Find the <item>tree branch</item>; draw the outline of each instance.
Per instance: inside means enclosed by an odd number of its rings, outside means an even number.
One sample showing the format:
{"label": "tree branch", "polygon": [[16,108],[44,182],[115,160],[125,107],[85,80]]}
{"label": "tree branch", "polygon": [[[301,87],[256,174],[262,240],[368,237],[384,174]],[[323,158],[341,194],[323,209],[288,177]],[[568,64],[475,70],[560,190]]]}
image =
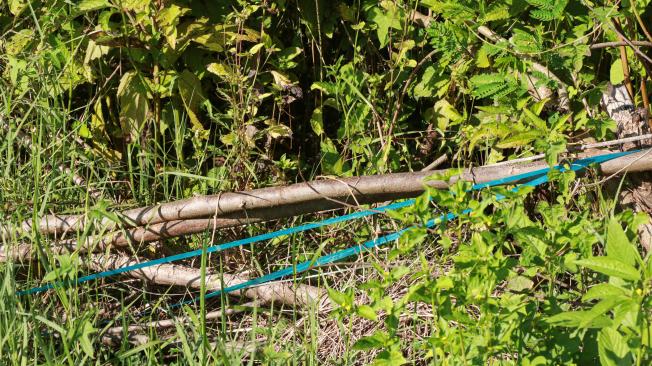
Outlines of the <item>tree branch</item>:
{"label": "tree branch", "polygon": [[[121,214],[134,222],[141,222],[142,227],[122,233],[118,232],[107,235],[106,244],[130,242],[128,232],[141,242],[152,241],[212,229],[277,219],[343,207],[349,204],[369,204],[418,196],[424,191],[424,179],[435,174],[451,174],[446,170],[398,173],[350,178],[321,180],[280,187],[274,187],[209,196],[204,196],[126,211]],[[436,189],[447,189],[451,183],[460,180],[478,183],[486,182],[547,167],[544,161],[533,163],[509,164],[465,169],[448,182],[437,180],[427,180],[425,184]],[[647,171],[652,169],[652,154],[636,161],[645,152],[639,152],[601,164],[601,172],[608,175],[618,172],[625,166],[627,172]],[[39,228],[42,233],[59,233],[70,229],[80,230],[85,222],[84,216],[64,216],[50,215],[40,219]],[[0,247],[0,260],[29,258],[31,246],[27,244]],[[22,230],[31,228],[31,223],[27,222],[17,228],[9,226],[4,228],[5,242],[9,242],[9,234],[16,234]],[[53,250],[70,250],[76,248],[75,242],[69,242],[62,248]],[[211,218],[217,212],[219,219]],[[127,238],[121,241],[112,238]]]}

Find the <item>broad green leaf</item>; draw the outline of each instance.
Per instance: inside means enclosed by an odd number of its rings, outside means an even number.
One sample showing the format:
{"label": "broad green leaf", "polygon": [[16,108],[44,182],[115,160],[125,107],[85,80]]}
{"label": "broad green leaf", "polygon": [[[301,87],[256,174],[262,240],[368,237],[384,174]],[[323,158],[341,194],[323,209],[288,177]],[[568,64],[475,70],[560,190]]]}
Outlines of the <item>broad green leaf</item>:
{"label": "broad green leaf", "polygon": [[126,10],[135,11],[133,12],[141,13],[147,10],[148,9],[151,2],[151,0],[120,0],[119,3],[122,8]]}
{"label": "broad green leaf", "polygon": [[556,326],[574,328],[578,328],[583,323],[588,320],[591,322],[585,327],[592,328],[603,328],[611,325],[611,320],[607,317],[603,315],[595,317],[594,314],[589,311],[571,311],[569,312],[563,312],[547,318],[544,320],[550,324]]}
{"label": "broad green leaf", "polygon": [[228,42],[227,33],[222,29],[218,29],[197,35],[192,38],[192,41],[197,43],[201,45],[205,48],[211,51],[220,52],[224,51],[224,49]]}
{"label": "broad green leaf", "polygon": [[413,92],[414,97],[418,98],[423,97],[428,97],[441,96],[441,91],[445,85],[449,85],[447,84],[451,81],[444,75],[439,73],[437,68],[434,66],[428,66],[424,71],[422,76],[418,84],[414,87]]}
{"label": "broad green leaf", "polygon": [[177,42],[177,26],[178,26],[180,17],[192,10],[188,8],[183,8],[175,4],[172,4],[160,10],[156,16],[159,25],[171,48],[175,50]]}
{"label": "broad green leaf", "polygon": [[288,47],[277,53],[276,56],[277,58],[276,63],[280,69],[285,70],[293,68],[297,66],[297,62],[291,60],[302,54],[303,50],[298,47]]}
{"label": "broad green leaf", "polygon": [[590,288],[587,292],[582,298],[583,301],[588,301],[596,299],[603,299],[611,297],[619,297],[626,296],[627,292],[620,288],[608,283],[600,283]]}
{"label": "broad green leaf", "polygon": [[131,71],[124,74],[118,87],[117,93],[120,105],[120,121],[123,137],[129,136],[132,142],[137,141],[148,116],[149,110],[149,106],[146,89],[139,75],[135,71]]}
{"label": "broad green leaf", "polygon": [[634,266],[638,263],[642,262],[640,255],[632,243],[631,244],[620,224],[615,218],[611,218],[608,224],[606,246],[607,256],[620,261],[631,266]]}
{"label": "broad green leaf", "polygon": [[346,310],[352,306],[353,299],[348,294],[341,292],[339,292],[330,288],[329,287],[328,292],[329,297],[332,301],[332,302],[342,307]]}
{"label": "broad green leaf", "polygon": [[404,364],[408,362],[404,357],[400,350],[395,346],[387,350],[381,351],[371,365],[374,366],[399,366]]}
{"label": "broad green leaf", "polygon": [[235,72],[233,68],[227,65],[220,63],[214,62],[216,63],[211,63],[207,66],[207,70],[212,73],[220,77],[224,80],[232,84],[240,84],[240,79],[239,75]]}
{"label": "broad green leaf", "polygon": [[370,22],[377,25],[376,32],[381,48],[386,46],[389,41],[389,29],[401,30],[401,18],[395,5],[393,3],[390,9],[383,9],[379,7],[373,7],[367,17]]}
{"label": "broad green leaf", "polygon": [[389,340],[389,335],[384,332],[379,330],[370,336],[363,337],[354,344],[353,348],[357,350],[366,350],[379,348],[384,347]]}
{"label": "broad green leaf", "polygon": [[592,307],[589,311],[585,312],[585,317],[579,325],[580,328],[585,328],[594,322],[595,319],[601,316],[606,316],[609,311],[615,307],[622,298],[613,297],[609,297],[602,300]]}
{"label": "broad green leaf", "polygon": [[103,9],[109,7],[111,7],[111,3],[107,0],[83,0],[76,5],[77,10],[80,12],[86,12],[98,10]]}
{"label": "broad green leaf", "polygon": [[337,93],[337,88],[335,84],[327,82],[314,82],[311,86],[311,90],[318,90],[322,92],[327,95],[333,95]]}
{"label": "broad green leaf", "polygon": [[258,43],[250,48],[247,52],[251,55],[255,55],[266,45],[263,43]]}
{"label": "broad green leaf", "polygon": [[89,357],[94,358],[94,349],[93,344],[90,338],[92,334],[97,332],[97,329],[93,327],[92,323],[86,318],[81,326],[81,334],[78,335],[78,341],[82,349]]}
{"label": "broad green leaf", "polygon": [[457,111],[448,101],[444,99],[439,99],[435,104],[433,109],[434,113],[434,117],[436,121],[437,128],[443,131],[447,129],[450,123],[456,124],[462,121],[463,118]]}
{"label": "broad green leaf", "polygon": [[184,70],[179,76],[177,81],[178,89],[187,113],[192,124],[192,129],[200,134],[202,138],[208,138],[208,131],[203,126],[197,115],[201,105],[206,99],[203,93],[200,80],[193,73],[188,70]]}
{"label": "broad green leaf", "polygon": [[286,88],[292,85],[293,84],[289,78],[284,74],[280,72],[271,69],[270,73],[271,73],[276,84],[282,88]]}
{"label": "broad green leaf", "polygon": [[592,257],[588,259],[575,261],[576,264],[606,275],[620,278],[632,281],[636,281],[640,280],[640,273],[632,266],[608,257],[601,256],[599,257]]}
{"label": "broad green leaf", "polygon": [[611,84],[616,85],[622,83],[624,80],[623,66],[621,61],[622,60],[619,59],[615,60],[611,66],[610,71],[610,80]]}
{"label": "broad green leaf", "polygon": [[22,14],[23,10],[27,8],[28,1],[26,0],[8,0],[7,3],[9,7],[9,11],[15,16],[18,16],[21,12]]}
{"label": "broad green leaf", "polygon": [[315,108],[313,111],[310,121],[313,132],[319,136],[323,135],[324,133],[323,122],[323,117],[322,113],[321,108]]}
{"label": "broad green leaf", "polygon": [[377,316],[376,312],[368,305],[359,305],[356,310],[357,314],[366,319],[373,320],[371,321],[375,321],[378,319]]}
{"label": "broad green leaf", "polygon": [[274,139],[284,137],[288,137],[292,136],[292,130],[288,126],[281,124],[276,124],[267,128],[267,130],[266,130],[270,137]]}
{"label": "broad green leaf", "polygon": [[89,39],[84,60],[84,64],[87,65],[92,61],[100,58],[108,53],[110,49],[110,47],[96,44],[92,39]]}
{"label": "broad green leaf", "polygon": [[610,328],[603,328],[598,335],[598,346],[600,361],[603,366],[611,366],[632,365],[632,360],[629,354],[629,347],[626,341],[623,337],[617,330]]}
{"label": "broad green leaf", "polygon": [[34,40],[35,30],[26,28],[19,31],[12,35],[6,42],[4,46],[5,53],[9,55],[17,55],[21,52]]}
{"label": "broad green leaf", "polygon": [[534,286],[534,282],[528,278],[524,276],[517,276],[511,279],[510,279],[506,287],[509,290],[515,292],[520,292],[524,291],[529,290]]}
{"label": "broad green leaf", "polygon": [[541,131],[531,130],[532,131],[521,132],[504,139],[495,146],[501,148],[512,148],[517,147],[524,146],[530,143],[536,139],[541,137]]}

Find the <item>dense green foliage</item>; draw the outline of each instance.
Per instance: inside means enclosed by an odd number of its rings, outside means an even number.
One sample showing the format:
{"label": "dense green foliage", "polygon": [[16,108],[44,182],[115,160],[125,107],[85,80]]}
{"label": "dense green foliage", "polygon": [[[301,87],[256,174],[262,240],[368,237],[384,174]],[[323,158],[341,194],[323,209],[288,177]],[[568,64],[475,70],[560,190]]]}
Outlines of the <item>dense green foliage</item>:
{"label": "dense green foliage", "polygon": [[[634,84],[634,103],[642,106],[643,94],[638,88],[647,76],[644,58],[627,46],[625,68],[617,47],[591,48],[594,43],[620,41],[618,32],[632,40],[645,40],[643,24],[652,24],[649,1],[511,0],[334,1],[316,0],[82,0],[8,0],[1,3],[1,154],[0,211],[12,224],[50,212],[87,212],[97,216],[108,215],[107,210],[218,192],[302,181],[321,175],[346,176],[417,170],[444,153],[450,158],[447,167],[482,165],[543,152],[552,164],[571,141],[612,138],[617,126],[599,106],[608,82]],[[490,191],[472,197],[461,182],[449,191],[428,191],[440,212],[477,207],[476,213],[432,231],[413,230],[389,251],[375,258],[369,280],[356,285],[327,280],[341,334],[359,318],[374,324],[366,336],[352,343],[340,363],[354,363],[359,352],[387,365],[415,362],[454,364],[647,364],[652,363],[650,301],[652,262],[636,239],[637,227],[648,218],[617,207],[617,194],[594,185],[576,187],[574,174],[558,174],[543,192],[504,193],[511,199],[496,203]],[[156,340],[134,349],[125,341],[117,356],[99,344],[98,310],[82,304],[102,297],[63,291],[47,300],[15,300],[16,278],[49,280],[76,275],[81,260],[78,255],[54,257],[43,252],[39,269],[1,264],[4,278],[0,291],[0,360],[16,363],[46,363],[166,362],[168,342]],[[322,233],[320,243],[297,239],[288,250],[276,242],[253,252],[251,261],[233,254],[229,270],[242,270],[241,263],[266,273],[291,252],[304,259],[378,232],[374,223]],[[250,361],[318,363],[315,319],[305,326],[306,338],[284,343],[276,331],[297,318],[257,327],[255,312],[253,329],[266,335],[267,344]],[[221,348],[207,352],[206,324],[197,320],[188,334],[178,325],[177,336],[183,344],[170,353],[182,363],[239,362],[243,354],[230,355]],[[424,196],[418,209],[397,213],[377,224],[388,230],[436,215]],[[105,195],[98,202],[64,170],[49,169],[67,164]],[[172,248],[201,246],[207,235],[168,242]],[[406,317],[420,326],[419,340],[404,338]],[[410,284],[398,299],[387,291],[408,278]],[[31,136],[31,146],[16,148],[18,130]],[[49,241],[35,233],[23,238],[41,247]],[[414,308],[428,305],[429,317],[420,319]],[[42,328],[60,335],[40,338]],[[93,233],[91,228],[78,234],[81,241]],[[356,296],[363,293],[370,303],[360,304]],[[252,234],[269,228],[263,226],[245,230]],[[110,293],[101,299],[111,302],[117,295]],[[126,313],[125,299],[116,300]]]}

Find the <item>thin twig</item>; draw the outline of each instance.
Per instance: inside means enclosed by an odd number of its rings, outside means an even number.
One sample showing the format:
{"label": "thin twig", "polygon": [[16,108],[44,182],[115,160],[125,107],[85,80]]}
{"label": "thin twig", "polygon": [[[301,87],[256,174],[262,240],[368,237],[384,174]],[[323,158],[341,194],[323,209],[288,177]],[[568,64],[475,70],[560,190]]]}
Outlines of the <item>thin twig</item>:
{"label": "thin twig", "polygon": [[652,35],[647,28],[636,8],[636,0],[632,0],[631,3],[633,12],[638,23],[641,28],[641,29],[649,41],[652,43]]}
{"label": "thin twig", "polygon": [[[652,134],[645,134],[647,135],[636,136],[614,140],[602,142],[577,145],[569,145],[569,147],[563,151],[563,153],[584,151],[588,149],[605,147],[609,146],[620,145],[631,142],[643,141],[644,140],[652,139]],[[533,161],[545,158],[545,154],[532,155],[534,156],[515,159],[488,165],[492,167],[525,162]]]}
{"label": "thin twig", "polygon": [[649,149],[639,156],[621,168],[604,178],[597,182],[589,184],[584,185],[583,188],[587,188],[600,185],[613,178],[623,172],[627,170],[627,169],[638,161],[644,158],[649,154],[652,152],[652,149]]}
{"label": "thin twig", "polygon": [[[619,47],[620,60],[623,72],[623,80],[630,97],[633,102],[634,100],[634,91],[631,80],[630,75],[629,69],[629,65],[626,48],[626,44]],[[615,26],[619,28],[621,27],[619,22],[616,19]],[[621,41],[626,43],[623,35],[622,37],[619,33],[619,37]]]}
{"label": "thin twig", "polygon": [[[110,335],[123,335],[125,332],[130,333],[140,331],[146,331],[150,329],[156,329],[158,330],[173,327],[177,324],[185,324],[190,322],[192,318],[185,316],[180,316],[172,319],[153,321],[143,324],[136,324],[127,326],[126,328],[122,326],[118,326],[107,329],[105,334]],[[259,305],[257,301],[253,301],[227,309],[220,309],[206,313],[205,320],[212,320],[222,318],[220,317],[236,314],[241,312],[246,308],[256,307]]]}
{"label": "thin twig", "polygon": [[646,85],[647,79],[651,76],[649,75],[644,76],[646,77],[642,77],[641,82],[641,88],[640,88],[642,96],[645,112],[645,116],[647,120],[648,126],[650,127],[650,131],[652,131],[652,112],[650,109],[650,104],[649,97],[647,91],[647,87]]}
{"label": "thin twig", "polygon": [[443,154],[421,170],[422,171],[428,171],[436,168],[448,160],[448,156],[445,154]]}
{"label": "thin twig", "polygon": [[[635,53],[641,58],[645,60],[650,64],[652,64],[652,59],[641,51],[638,47],[633,44],[627,37],[614,26],[610,24],[609,25],[612,29],[621,39],[625,41],[630,48],[632,48]],[[649,73],[650,73],[649,68],[644,61],[642,63],[648,72]]]}
{"label": "thin twig", "polygon": [[[613,42],[604,42],[592,44],[590,45],[590,49],[598,49],[616,47],[624,46],[628,46],[628,43],[624,41],[615,41]],[[652,47],[652,42],[648,41],[631,41],[632,44],[636,46],[647,47]]]}

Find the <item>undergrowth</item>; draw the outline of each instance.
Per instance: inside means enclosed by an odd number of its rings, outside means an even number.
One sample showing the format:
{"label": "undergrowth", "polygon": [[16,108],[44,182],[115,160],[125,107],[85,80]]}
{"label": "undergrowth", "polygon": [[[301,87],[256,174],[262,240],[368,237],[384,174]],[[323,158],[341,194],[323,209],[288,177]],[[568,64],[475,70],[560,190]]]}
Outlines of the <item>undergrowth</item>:
{"label": "undergrowth", "polygon": [[[14,225],[49,214],[82,213],[94,218],[111,217],[113,211],[207,194],[288,184],[323,177],[342,177],[417,170],[446,154],[442,168],[468,167],[542,154],[553,165],[570,144],[614,138],[619,128],[599,104],[610,83],[630,85],[634,106],[646,106],[650,62],[630,47],[592,48],[595,43],[644,39],[650,19],[649,1],[508,0],[471,1],[175,0],[9,0],[1,3],[0,68],[0,226]],[[284,281],[318,287],[328,293],[329,309],[257,303],[231,295],[172,310],[169,305],[205,293],[120,277],[20,298],[16,292],[44,282],[71,279],[89,273],[87,253],[54,254],[50,248],[61,239],[81,242],[105,230],[91,225],[58,238],[41,235],[37,229],[2,239],[4,248],[26,243],[35,248],[33,260],[0,262],[0,364],[367,364],[564,364],[643,365],[652,362],[650,304],[652,263],[636,232],[649,218],[619,205],[619,192],[628,189],[627,177],[601,181],[592,174],[551,173],[551,184],[515,193],[503,188],[470,194],[466,183],[457,182],[448,190],[428,189],[412,209],[278,239],[181,264],[215,272],[260,275],[450,212],[475,211],[432,229],[416,228],[386,247]],[[324,213],[131,246],[127,255],[154,258],[266,232],[332,215]],[[171,328],[146,328],[139,343],[128,331],[109,339],[107,329],[181,317]],[[219,309],[233,312],[208,321],[205,313]]]}

